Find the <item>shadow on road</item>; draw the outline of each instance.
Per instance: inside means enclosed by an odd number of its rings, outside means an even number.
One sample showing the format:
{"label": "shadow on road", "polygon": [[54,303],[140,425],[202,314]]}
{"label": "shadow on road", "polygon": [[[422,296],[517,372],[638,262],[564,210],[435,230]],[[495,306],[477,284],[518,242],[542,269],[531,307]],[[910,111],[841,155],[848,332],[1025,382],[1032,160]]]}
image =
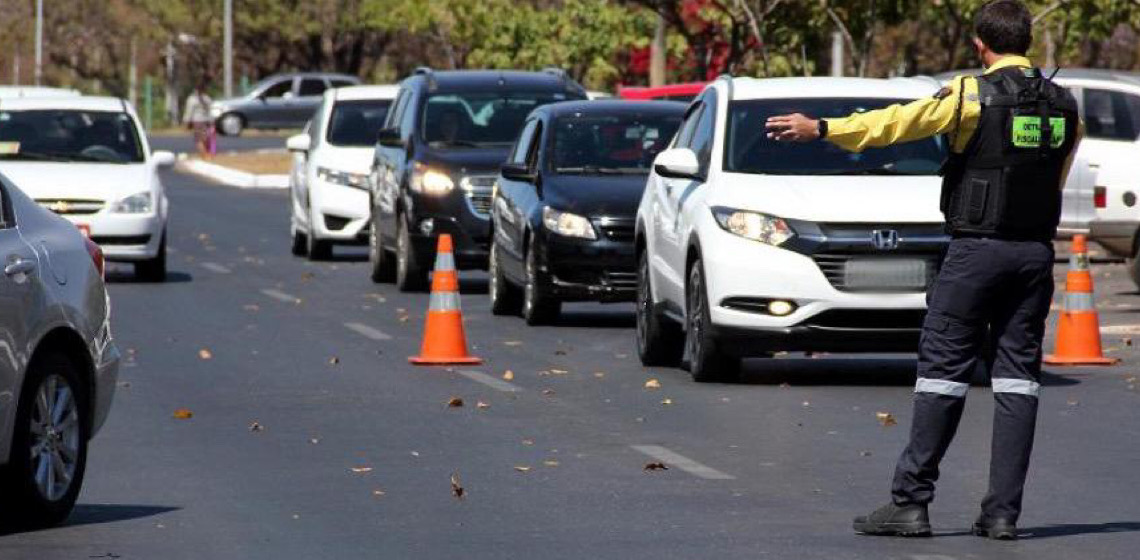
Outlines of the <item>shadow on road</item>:
{"label": "shadow on road", "polygon": [[[916,359],[910,356],[888,357],[793,357],[778,359],[749,359],[744,362],[740,383],[755,385],[787,384],[802,386],[909,386],[915,384],[916,370]],[[1067,386],[1082,383],[1077,379],[1043,371],[1041,382],[1044,386]],[[989,386],[988,373],[982,368],[978,368],[972,381],[973,386]]]}
{"label": "shadow on road", "polygon": [[125,268],[107,269],[105,276],[106,283],[125,284],[171,284],[192,282],[193,276],[188,273],[182,272],[168,272],[166,280],[162,282],[153,282],[142,280],[135,276],[133,272]]}
{"label": "shadow on road", "polygon": [[1134,532],[1140,531],[1140,522],[1110,522],[1097,524],[1070,524],[1048,525],[1039,527],[1023,529],[1019,537],[1023,540],[1091,534]]}
{"label": "shadow on road", "polygon": [[[570,308],[565,307],[554,325],[558,327],[577,327],[611,329],[632,329],[636,327],[636,315],[630,310],[616,310],[612,311],[602,310],[589,310],[575,311],[570,303]],[[631,339],[636,335],[631,331],[628,335]]]}
{"label": "shadow on road", "polygon": [[[149,517],[179,510],[180,507],[119,504],[79,504],[75,508],[62,527],[70,527],[111,523]],[[30,531],[25,529],[6,527],[0,527],[0,536],[16,534]]]}

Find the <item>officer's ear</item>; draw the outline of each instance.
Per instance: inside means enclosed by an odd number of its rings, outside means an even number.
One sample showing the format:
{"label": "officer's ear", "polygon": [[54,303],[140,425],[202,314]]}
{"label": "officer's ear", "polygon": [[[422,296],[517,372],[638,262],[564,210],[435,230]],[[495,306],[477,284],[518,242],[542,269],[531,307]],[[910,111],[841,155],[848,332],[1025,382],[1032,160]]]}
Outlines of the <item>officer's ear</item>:
{"label": "officer's ear", "polygon": [[980,38],[976,37],[972,37],[972,41],[976,49],[978,56],[984,61],[986,57],[986,54],[990,52],[989,48]]}

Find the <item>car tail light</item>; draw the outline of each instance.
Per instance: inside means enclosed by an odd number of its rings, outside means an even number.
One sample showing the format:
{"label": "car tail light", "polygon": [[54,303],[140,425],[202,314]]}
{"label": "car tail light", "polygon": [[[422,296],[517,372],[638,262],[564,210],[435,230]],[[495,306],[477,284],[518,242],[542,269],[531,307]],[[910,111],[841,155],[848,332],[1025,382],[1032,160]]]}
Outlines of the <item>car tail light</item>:
{"label": "car tail light", "polygon": [[103,252],[99,245],[86,236],[84,240],[88,254],[91,258],[96,269],[101,277],[105,277],[105,261]]}
{"label": "car tail light", "polygon": [[1099,209],[1106,208],[1107,203],[1106,188],[1102,186],[1094,187],[1094,206]]}

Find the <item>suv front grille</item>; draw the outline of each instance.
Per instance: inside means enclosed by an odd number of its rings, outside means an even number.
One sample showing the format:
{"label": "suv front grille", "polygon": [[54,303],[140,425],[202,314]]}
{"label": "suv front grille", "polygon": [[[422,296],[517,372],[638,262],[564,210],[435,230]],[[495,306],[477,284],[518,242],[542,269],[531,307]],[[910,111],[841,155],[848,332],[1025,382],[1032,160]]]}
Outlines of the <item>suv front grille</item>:
{"label": "suv front grille", "polygon": [[608,271],[605,276],[605,283],[615,288],[623,289],[636,289],[638,285],[638,276],[636,272],[620,272]]}
{"label": "suv front grille", "polygon": [[601,234],[602,238],[612,241],[621,242],[633,242],[635,234],[634,222],[630,219],[605,218],[595,220],[597,227]]}
{"label": "suv front grille", "polygon": [[43,207],[58,214],[65,215],[84,215],[97,213],[104,208],[105,202],[101,200],[87,199],[36,199],[36,202]]}
{"label": "suv front grille", "polygon": [[493,191],[495,183],[497,180],[497,176],[464,176],[459,183],[460,187],[464,192],[470,207],[473,212],[483,217],[488,217],[490,213],[493,200]]}

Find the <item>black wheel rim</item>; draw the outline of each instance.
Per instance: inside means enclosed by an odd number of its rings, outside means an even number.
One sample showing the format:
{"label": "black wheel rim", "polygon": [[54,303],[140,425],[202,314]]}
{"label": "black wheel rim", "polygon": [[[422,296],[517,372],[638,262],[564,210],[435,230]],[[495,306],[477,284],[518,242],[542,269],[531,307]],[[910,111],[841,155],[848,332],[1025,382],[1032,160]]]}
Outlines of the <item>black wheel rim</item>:
{"label": "black wheel rim", "polygon": [[489,258],[489,274],[490,278],[489,287],[489,297],[493,305],[498,303],[499,281],[497,249],[497,244],[492,243],[491,252]]}
{"label": "black wheel rim", "polygon": [[525,288],[525,293],[524,304],[527,315],[531,315],[534,311],[535,305],[535,299],[537,295],[537,291],[535,275],[536,273],[533,254],[533,250],[527,252],[526,267],[527,278]]}
{"label": "black wheel rim", "polygon": [[647,266],[644,257],[642,257],[639,268],[638,299],[638,304],[636,316],[636,322],[639,347],[644,352],[648,346],[648,325],[650,309],[651,305],[650,300],[650,290]]}
{"label": "black wheel rim", "polygon": [[402,280],[406,278],[408,265],[407,246],[408,247],[406,226],[401,223],[397,241],[397,264],[398,274]]}
{"label": "black wheel rim", "polygon": [[374,266],[378,266],[380,263],[380,257],[379,242],[375,218],[370,219],[369,250],[369,255],[370,261]]}
{"label": "black wheel rim", "polygon": [[702,277],[697,269],[691,275],[688,299],[688,309],[687,318],[688,326],[686,330],[687,348],[690,360],[695,364],[701,360],[703,349],[703,333],[704,327],[703,320]]}

